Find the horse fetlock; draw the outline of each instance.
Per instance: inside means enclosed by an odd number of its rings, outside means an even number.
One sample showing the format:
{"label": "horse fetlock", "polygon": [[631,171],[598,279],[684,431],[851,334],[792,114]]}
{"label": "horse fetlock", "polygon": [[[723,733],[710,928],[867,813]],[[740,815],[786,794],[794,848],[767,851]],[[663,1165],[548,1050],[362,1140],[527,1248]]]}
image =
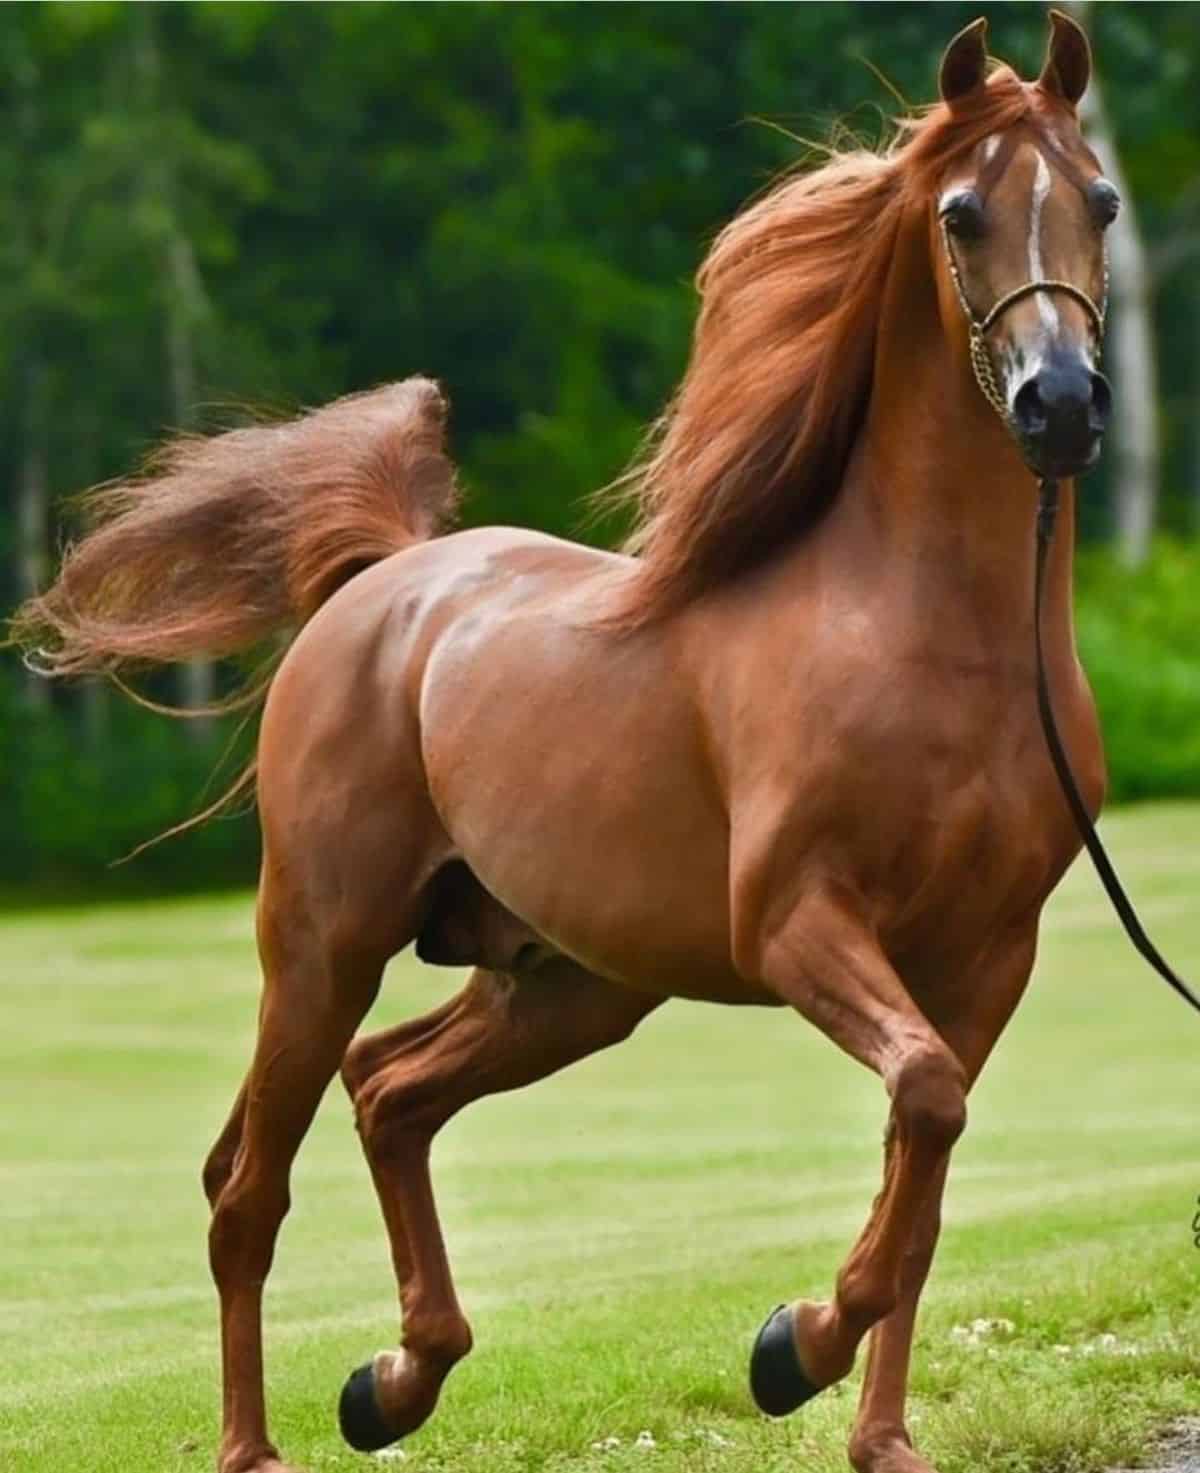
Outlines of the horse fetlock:
{"label": "horse fetlock", "polygon": [[843,1379],[853,1368],[856,1349],[862,1332],[850,1323],[850,1317],[842,1304],[840,1293],[834,1303],[800,1300],[791,1307],[794,1336],[799,1360],[809,1378],[818,1386],[825,1387]]}
{"label": "horse fetlock", "polygon": [[271,1443],[263,1441],[239,1441],[227,1446],[223,1445],[218,1456],[217,1467],[219,1473],[288,1473],[280,1458],[278,1452]]}
{"label": "horse fetlock", "polygon": [[849,1336],[855,1345],[874,1326],[890,1315],[900,1297],[900,1286],[894,1276],[865,1261],[846,1265],[838,1275],[833,1316],[832,1337]]}
{"label": "horse fetlock", "polygon": [[850,1440],[848,1451],[849,1460],[856,1473],[932,1473],[930,1466],[913,1451],[910,1437],[903,1425],[890,1422],[871,1423],[867,1422],[855,1427]]}
{"label": "horse fetlock", "polygon": [[895,1280],[865,1266],[844,1268],[837,1281],[836,1302],[839,1319],[859,1337],[895,1309],[899,1296],[899,1288]]}
{"label": "horse fetlock", "polygon": [[473,1336],[467,1320],[459,1313],[440,1312],[423,1314],[406,1308],[404,1316],[403,1352],[434,1365],[445,1365],[447,1369],[470,1353],[473,1346]]}

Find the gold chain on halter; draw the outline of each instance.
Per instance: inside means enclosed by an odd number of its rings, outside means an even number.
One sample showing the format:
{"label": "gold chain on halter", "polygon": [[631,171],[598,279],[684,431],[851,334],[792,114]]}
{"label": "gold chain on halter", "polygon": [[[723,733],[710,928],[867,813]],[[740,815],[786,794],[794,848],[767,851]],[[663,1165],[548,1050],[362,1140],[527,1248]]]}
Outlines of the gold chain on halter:
{"label": "gold chain on halter", "polygon": [[969,324],[969,355],[975,379],[986,400],[1006,424],[1011,418],[1007,402],[997,378],[986,335],[1005,311],[1017,302],[1040,291],[1058,292],[1071,297],[1085,308],[1096,331],[1096,353],[1098,362],[1104,331],[1109,286],[1107,253],[1104,259],[1104,281],[1101,305],[1097,305],[1085,291],[1069,282],[1055,279],[1029,280],[1000,297],[982,319],[977,316],[968,299],[946,226],[942,220],[941,231],[948,266],[957,296]]}

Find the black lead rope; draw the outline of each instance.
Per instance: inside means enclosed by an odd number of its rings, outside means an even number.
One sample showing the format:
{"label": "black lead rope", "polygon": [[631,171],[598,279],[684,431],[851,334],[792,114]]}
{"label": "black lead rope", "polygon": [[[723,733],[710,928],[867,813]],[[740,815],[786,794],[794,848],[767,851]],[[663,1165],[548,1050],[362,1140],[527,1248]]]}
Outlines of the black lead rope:
{"label": "black lead rope", "polygon": [[1106,892],[1133,946],[1151,967],[1183,998],[1199,1012],[1200,999],[1169,965],[1147,934],[1108,856],[1080,794],[1054,718],[1044,660],[1041,631],[1044,575],[1058,510],[1058,482],[1044,478],[1040,483],[1038,512],[1034,611],[1037,697],[1041,723],[1055,771],[1080,835]]}

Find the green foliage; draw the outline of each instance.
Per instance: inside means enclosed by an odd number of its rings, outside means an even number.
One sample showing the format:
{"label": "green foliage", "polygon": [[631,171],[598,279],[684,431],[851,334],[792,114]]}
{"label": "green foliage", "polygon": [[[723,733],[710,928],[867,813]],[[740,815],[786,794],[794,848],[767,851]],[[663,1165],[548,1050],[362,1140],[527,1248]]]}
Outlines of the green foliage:
{"label": "green foliage", "polygon": [[1111,801],[1200,793],[1200,649],[1197,642],[1196,591],[1200,584],[1200,548],[1163,538],[1146,566],[1133,571],[1122,567],[1107,549],[1087,549],[1080,561],[1077,600],[1077,629],[1081,652],[1100,710],[1109,765]]}
{"label": "green foliage", "polygon": [[[125,471],[171,426],[229,417],[203,408],[247,402],[289,408],[420,370],[442,378],[454,403],[453,446],[469,490],[469,521],[528,524],[603,540],[617,529],[585,522],[581,498],[621,470],[682,370],[694,304],[690,281],[708,240],[737,207],[835,124],[876,139],[902,98],[929,99],[941,46],[979,7],[956,4],[314,4],[12,4],[0,8],[0,526],[0,609],[26,590],[18,570],[17,487],[41,475],[54,498]],[[139,841],[192,811],[213,752],[180,729],[102,698],[67,691],[39,709],[24,703],[20,672],[0,667],[0,884],[80,882]],[[1200,206],[1200,51],[1186,6],[1095,6],[1091,17],[1115,126],[1155,255],[1169,480],[1165,524],[1181,535],[1195,527],[1197,336],[1192,272]],[[1109,730],[1117,795],[1200,790],[1182,587],[1166,651],[1159,652],[1125,591],[1110,609],[1099,574],[1086,586],[1082,626]],[[174,841],[123,872],[156,883],[245,874],[252,863],[252,823]],[[1046,31],[1043,5],[1016,3],[994,16],[993,46],[1028,73],[1039,65]],[[1088,501],[1088,536],[1104,536],[1109,519],[1102,484]],[[66,513],[48,528],[45,553],[71,529]],[[1154,711],[1154,738],[1136,736],[1145,710]]]}
{"label": "green foliage", "polygon": [[225,816],[154,846],[121,866],[130,852],[197,811],[224,790],[247,754],[248,732],[231,742],[229,730],[184,729],[97,686],[82,704],[57,700],[46,706],[32,704],[25,684],[0,679],[0,813],[18,843],[0,845],[0,893],[22,891],[85,895],[102,884],[103,892],[205,888],[220,883],[247,883],[255,874],[258,828],[249,814]]}

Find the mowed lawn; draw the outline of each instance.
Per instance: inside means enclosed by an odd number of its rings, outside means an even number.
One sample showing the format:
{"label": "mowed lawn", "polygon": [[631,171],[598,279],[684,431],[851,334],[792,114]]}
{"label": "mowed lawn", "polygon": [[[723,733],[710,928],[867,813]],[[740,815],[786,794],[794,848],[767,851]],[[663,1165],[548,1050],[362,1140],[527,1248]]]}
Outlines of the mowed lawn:
{"label": "mowed lawn", "polygon": [[[405,1466],[417,1470],[637,1470],[760,1473],[840,1469],[861,1373],[782,1424],[757,1415],[744,1388],[747,1351],[762,1316],[781,1299],[826,1293],[878,1187],[883,1095],[878,1083],[789,1013],[671,1004],[627,1044],[523,1093],[479,1103],[443,1133],[435,1162],[446,1233],[478,1349],[452,1377],[436,1418],[407,1444]],[[173,1473],[212,1466],[218,1399],[215,1305],[207,1272],[200,1162],[227,1109],[248,1055],[257,993],[249,895],[0,917],[0,1469],[39,1473]],[[1129,950],[1089,870],[1078,864],[1054,903],[1032,991],[972,1099],[970,1127],[955,1155],[942,1244],[920,1323],[913,1384],[913,1430],[942,1473],[1089,1470],[1137,1459],[1151,1429],[1199,1406],[1200,1257],[1191,1230],[1200,1184],[1200,1023]],[[386,1240],[340,1084],[333,1086],[301,1156],[268,1298],[268,1383],[276,1437],[291,1460],[316,1472],[370,1467],[339,1443],[334,1405],[346,1371],[398,1335]],[[1181,969],[1200,976],[1200,807],[1173,805],[1114,813],[1104,829],[1151,928]],[[429,1008],[458,981],[405,958],[392,967],[373,1025]]]}

